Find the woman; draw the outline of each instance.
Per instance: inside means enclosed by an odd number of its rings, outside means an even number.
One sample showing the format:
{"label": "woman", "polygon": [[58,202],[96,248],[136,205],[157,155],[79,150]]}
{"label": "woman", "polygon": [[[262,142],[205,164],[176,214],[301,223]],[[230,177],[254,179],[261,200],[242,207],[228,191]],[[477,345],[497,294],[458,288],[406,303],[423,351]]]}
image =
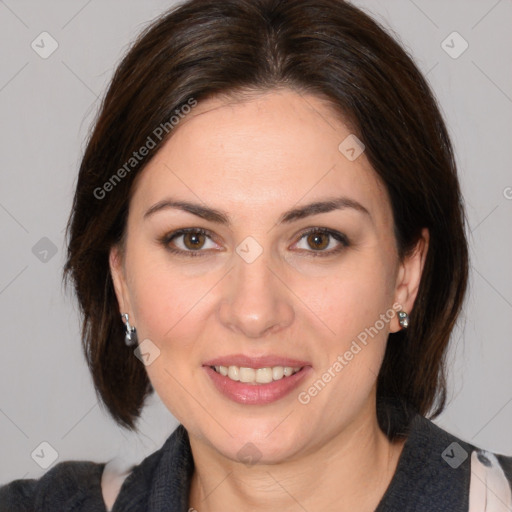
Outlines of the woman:
{"label": "woman", "polygon": [[193,0],[170,12],[142,34],[116,71],[82,161],[68,232],[69,242],[65,273],[74,285],[83,314],[83,344],[98,393],[117,423],[133,429],[146,397],[154,390],[181,424],[162,447],[116,482],[105,478],[105,464],[61,462],[39,480],[15,481],[0,490],[0,510],[216,511],[220,510],[499,511],[511,509],[512,458],[482,451],[444,431],[429,421],[443,410],[446,396],[443,363],[451,332],[461,308],[469,270],[463,209],[450,140],[432,93],[410,58],[384,30],[360,10],[339,0],[254,0],[221,2]]}

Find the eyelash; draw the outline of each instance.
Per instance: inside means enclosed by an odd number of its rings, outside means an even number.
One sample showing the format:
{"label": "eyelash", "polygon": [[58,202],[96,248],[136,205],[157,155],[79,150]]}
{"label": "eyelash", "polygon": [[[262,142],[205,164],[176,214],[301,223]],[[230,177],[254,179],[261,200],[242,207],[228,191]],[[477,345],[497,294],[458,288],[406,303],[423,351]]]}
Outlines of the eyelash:
{"label": "eyelash", "polygon": [[[321,250],[316,251],[312,250],[301,250],[309,253],[314,257],[327,257],[338,253],[350,245],[348,238],[342,233],[326,228],[311,228],[301,233],[297,243],[311,234],[324,234],[330,236],[340,243],[338,247],[329,251]],[[175,238],[190,233],[204,235],[211,238],[210,232],[201,228],[184,228],[167,234],[160,238],[160,242],[170,253],[181,255],[188,257],[193,257],[204,256],[206,251],[199,249],[197,251],[189,250],[185,250],[174,248],[169,245]]]}
{"label": "eyelash", "polygon": [[186,251],[181,249],[177,249],[169,246],[172,240],[178,237],[186,234],[191,233],[199,234],[207,236],[211,238],[209,232],[201,228],[184,228],[165,235],[160,239],[160,241],[168,251],[174,254],[183,255],[189,257],[193,257],[204,256],[204,251],[200,250],[194,251],[190,250]]}
{"label": "eyelash", "polygon": [[[305,231],[301,233],[297,243],[312,234],[319,234],[328,235],[341,244],[334,249],[327,250],[317,250],[317,251],[310,249],[302,249],[299,251],[304,251],[308,253],[313,257],[326,257],[331,256],[337,254],[350,245],[347,237],[343,234],[337,231],[325,228],[310,228]],[[330,246],[330,240],[328,244]]]}

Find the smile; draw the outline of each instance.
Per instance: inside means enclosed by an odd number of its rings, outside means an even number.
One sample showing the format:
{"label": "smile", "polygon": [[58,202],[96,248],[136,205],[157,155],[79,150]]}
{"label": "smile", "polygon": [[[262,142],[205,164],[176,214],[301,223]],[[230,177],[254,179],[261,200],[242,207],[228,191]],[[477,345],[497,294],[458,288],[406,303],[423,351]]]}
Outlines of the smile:
{"label": "smile", "polygon": [[245,366],[206,365],[202,367],[213,386],[222,396],[233,402],[246,405],[261,405],[270,404],[289,396],[300,384],[312,370],[312,366],[268,366],[256,368]]}
{"label": "smile", "polygon": [[233,381],[237,381],[250,384],[266,384],[289,377],[298,372],[303,368],[301,367],[279,366],[259,368],[244,367],[215,365],[210,367],[221,375],[228,378]]}

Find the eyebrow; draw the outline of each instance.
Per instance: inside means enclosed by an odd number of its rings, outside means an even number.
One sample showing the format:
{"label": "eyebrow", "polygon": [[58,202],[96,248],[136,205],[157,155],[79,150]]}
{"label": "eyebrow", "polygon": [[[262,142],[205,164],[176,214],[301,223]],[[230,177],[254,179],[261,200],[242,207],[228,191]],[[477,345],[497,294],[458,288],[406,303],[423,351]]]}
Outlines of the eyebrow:
{"label": "eyebrow", "polygon": [[[367,209],[360,203],[352,199],[345,197],[338,197],[310,203],[300,207],[294,208],[283,213],[278,220],[278,224],[287,224],[313,215],[330,212],[336,210],[351,209],[366,215],[371,219],[371,215]],[[226,212],[216,209],[187,201],[175,200],[171,198],[166,198],[150,207],[144,214],[143,218],[145,219],[160,211],[168,209],[178,209],[195,215],[203,219],[216,223],[227,225],[231,225],[230,217]]]}
{"label": "eyebrow", "polygon": [[300,207],[292,209],[284,213],[279,219],[278,223],[289,223],[312,215],[334,211],[336,210],[351,209],[364,214],[371,218],[369,211],[360,203],[352,199],[344,197],[339,197],[320,201],[316,201]]}
{"label": "eyebrow", "polygon": [[144,214],[144,220],[157,212],[167,209],[178,209],[195,215],[206,220],[222,224],[230,225],[230,220],[228,214],[219,210],[194,203],[167,198],[158,202],[149,208]]}

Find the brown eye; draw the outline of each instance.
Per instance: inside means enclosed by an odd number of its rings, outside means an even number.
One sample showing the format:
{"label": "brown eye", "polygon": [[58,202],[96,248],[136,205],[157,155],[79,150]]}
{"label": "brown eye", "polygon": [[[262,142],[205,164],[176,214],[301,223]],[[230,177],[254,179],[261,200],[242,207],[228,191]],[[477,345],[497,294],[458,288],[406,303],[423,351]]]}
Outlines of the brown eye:
{"label": "brown eye", "polygon": [[303,233],[295,247],[312,256],[332,256],[340,252],[350,245],[346,236],[340,232],[325,228],[314,228]]}
{"label": "brown eye", "polygon": [[326,248],[329,244],[329,240],[330,236],[328,234],[319,232],[311,233],[307,236],[307,242],[312,249],[317,250],[322,250]]}
{"label": "brown eye", "polygon": [[185,256],[203,256],[211,252],[212,249],[217,249],[218,247],[212,239],[212,235],[207,231],[200,228],[184,228],[169,234],[164,235],[160,240],[163,246],[172,253]]}
{"label": "brown eye", "polygon": [[205,243],[206,237],[204,234],[197,232],[189,232],[182,235],[183,237],[183,242],[187,249],[194,250],[201,249]]}

